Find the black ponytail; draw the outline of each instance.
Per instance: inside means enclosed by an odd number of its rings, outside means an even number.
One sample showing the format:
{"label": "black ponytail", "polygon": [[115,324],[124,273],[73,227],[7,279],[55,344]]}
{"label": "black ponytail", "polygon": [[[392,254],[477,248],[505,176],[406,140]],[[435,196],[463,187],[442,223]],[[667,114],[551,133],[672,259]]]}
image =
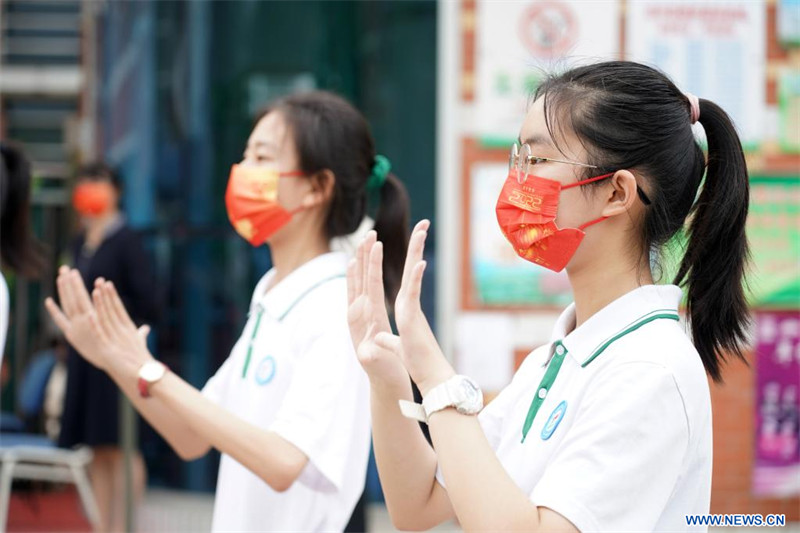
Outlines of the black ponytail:
{"label": "black ponytail", "polygon": [[22,276],[32,278],[37,277],[44,268],[44,248],[33,236],[30,217],[31,173],[30,163],[21,150],[7,143],[0,143],[0,229],[0,259],[4,265],[9,267]]}
{"label": "black ponytail", "polygon": [[385,291],[387,300],[393,304],[400,287],[408,242],[409,210],[409,201],[405,186],[392,174],[388,174],[380,192],[380,203],[377,213],[374,226],[379,238],[384,244],[383,271]]}
{"label": "black ponytail", "polygon": [[748,176],[741,144],[730,119],[722,109],[708,100],[700,100],[699,119],[705,130],[708,142],[708,162],[693,134],[691,101],[664,74],[646,65],[624,61],[610,61],[576,68],[549,78],[537,90],[533,98],[543,98],[545,118],[555,141],[566,130],[574,132],[586,147],[590,163],[609,172],[621,169],[633,170],[641,180],[640,185],[650,202],[646,207],[640,238],[642,257],[658,251],[690,221],[688,246],[674,283],[686,286],[693,340],[708,374],[716,381],[721,381],[721,368],[727,353],[742,359],[749,318],[743,286],[748,257],[745,229],[749,197]]}
{"label": "black ponytail", "polygon": [[[367,185],[376,163],[376,150],[369,126],[360,112],[342,97],[326,91],[315,91],[288,96],[273,103],[260,114],[259,118],[273,111],[279,112],[288,123],[298,154],[301,169],[311,176],[328,169],[334,176],[334,189],[325,224],[328,239],[351,234],[357,230],[367,213],[369,193]],[[374,228],[384,245],[384,285],[387,299],[392,305],[399,289],[408,241],[409,202],[404,186],[395,176],[388,174],[381,187]]]}
{"label": "black ponytail", "polygon": [[708,144],[708,160],[705,178],[700,195],[692,210],[687,250],[673,283],[688,286],[687,310],[690,316],[694,342],[708,372],[715,381],[721,381],[721,365],[727,352],[744,360],[743,350],[749,318],[743,284],[749,253],[745,230],[749,199],[749,182],[745,159],[738,136],[728,115],[712,101],[700,99],[700,121],[705,131]]}

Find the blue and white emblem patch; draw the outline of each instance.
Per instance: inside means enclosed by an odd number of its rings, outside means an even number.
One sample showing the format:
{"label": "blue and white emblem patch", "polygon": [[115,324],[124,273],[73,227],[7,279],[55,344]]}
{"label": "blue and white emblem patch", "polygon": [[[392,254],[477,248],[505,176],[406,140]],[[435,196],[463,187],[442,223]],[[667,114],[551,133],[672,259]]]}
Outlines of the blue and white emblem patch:
{"label": "blue and white emblem patch", "polygon": [[271,356],[266,356],[259,364],[256,370],[254,378],[257,384],[263,386],[271,382],[275,375],[276,369],[276,360]]}
{"label": "blue and white emblem patch", "polygon": [[567,406],[567,401],[562,401],[552,412],[546,422],[542,430],[541,435],[542,440],[548,440],[553,434],[564,417]]}

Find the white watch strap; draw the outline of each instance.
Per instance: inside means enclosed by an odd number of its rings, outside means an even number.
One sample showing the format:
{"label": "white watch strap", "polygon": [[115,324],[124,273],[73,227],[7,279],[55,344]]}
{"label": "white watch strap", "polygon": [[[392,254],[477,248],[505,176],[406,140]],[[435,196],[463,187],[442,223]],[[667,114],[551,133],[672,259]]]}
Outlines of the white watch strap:
{"label": "white watch strap", "polygon": [[422,406],[425,412],[427,418],[429,418],[433,413],[454,405],[454,403],[449,392],[449,384],[452,378],[451,378],[428,391],[422,402]]}
{"label": "white watch strap", "polygon": [[402,415],[408,418],[420,421],[421,422],[427,422],[427,418],[425,410],[421,404],[419,404],[405,400],[399,400],[399,404]]}

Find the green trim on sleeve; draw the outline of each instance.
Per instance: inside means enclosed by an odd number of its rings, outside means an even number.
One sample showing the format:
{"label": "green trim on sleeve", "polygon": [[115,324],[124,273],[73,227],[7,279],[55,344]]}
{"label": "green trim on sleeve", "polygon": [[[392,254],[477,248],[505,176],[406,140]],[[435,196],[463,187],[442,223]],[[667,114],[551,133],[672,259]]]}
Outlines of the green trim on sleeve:
{"label": "green trim on sleeve", "polygon": [[675,311],[663,310],[657,310],[641,317],[625,328],[602,343],[592,353],[581,365],[583,369],[594,360],[614,342],[624,336],[655,320],[662,319],[669,319],[679,321],[679,316]]}
{"label": "green trim on sleeve", "polygon": [[307,289],[296,298],[290,305],[277,319],[280,323],[294,308],[306,296],[314,290],[324,284],[328,282],[337,279],[344,278],[347,276],[344,274],[337,274],[321,280],[313,285]]}

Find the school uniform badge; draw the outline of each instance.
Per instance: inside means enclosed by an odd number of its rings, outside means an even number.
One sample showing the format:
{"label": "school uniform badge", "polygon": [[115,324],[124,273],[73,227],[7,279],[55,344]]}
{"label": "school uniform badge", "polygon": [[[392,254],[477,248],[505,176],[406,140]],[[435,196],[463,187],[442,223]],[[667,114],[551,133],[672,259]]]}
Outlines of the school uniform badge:
{"label": "school uniform badge", "polygon": [[542,440],[548,440],[556,430],[563,418],[567,407],[567,402],[562,400],[552,412],[543,427],[541,434]]}
{"label": "school uniform badge", "polygon": [[266,356],[258,365],[255,375],[255,380],[257,384],[263,386],[271,382],[274,377],[276,369],[276,360],[271,356]]}

